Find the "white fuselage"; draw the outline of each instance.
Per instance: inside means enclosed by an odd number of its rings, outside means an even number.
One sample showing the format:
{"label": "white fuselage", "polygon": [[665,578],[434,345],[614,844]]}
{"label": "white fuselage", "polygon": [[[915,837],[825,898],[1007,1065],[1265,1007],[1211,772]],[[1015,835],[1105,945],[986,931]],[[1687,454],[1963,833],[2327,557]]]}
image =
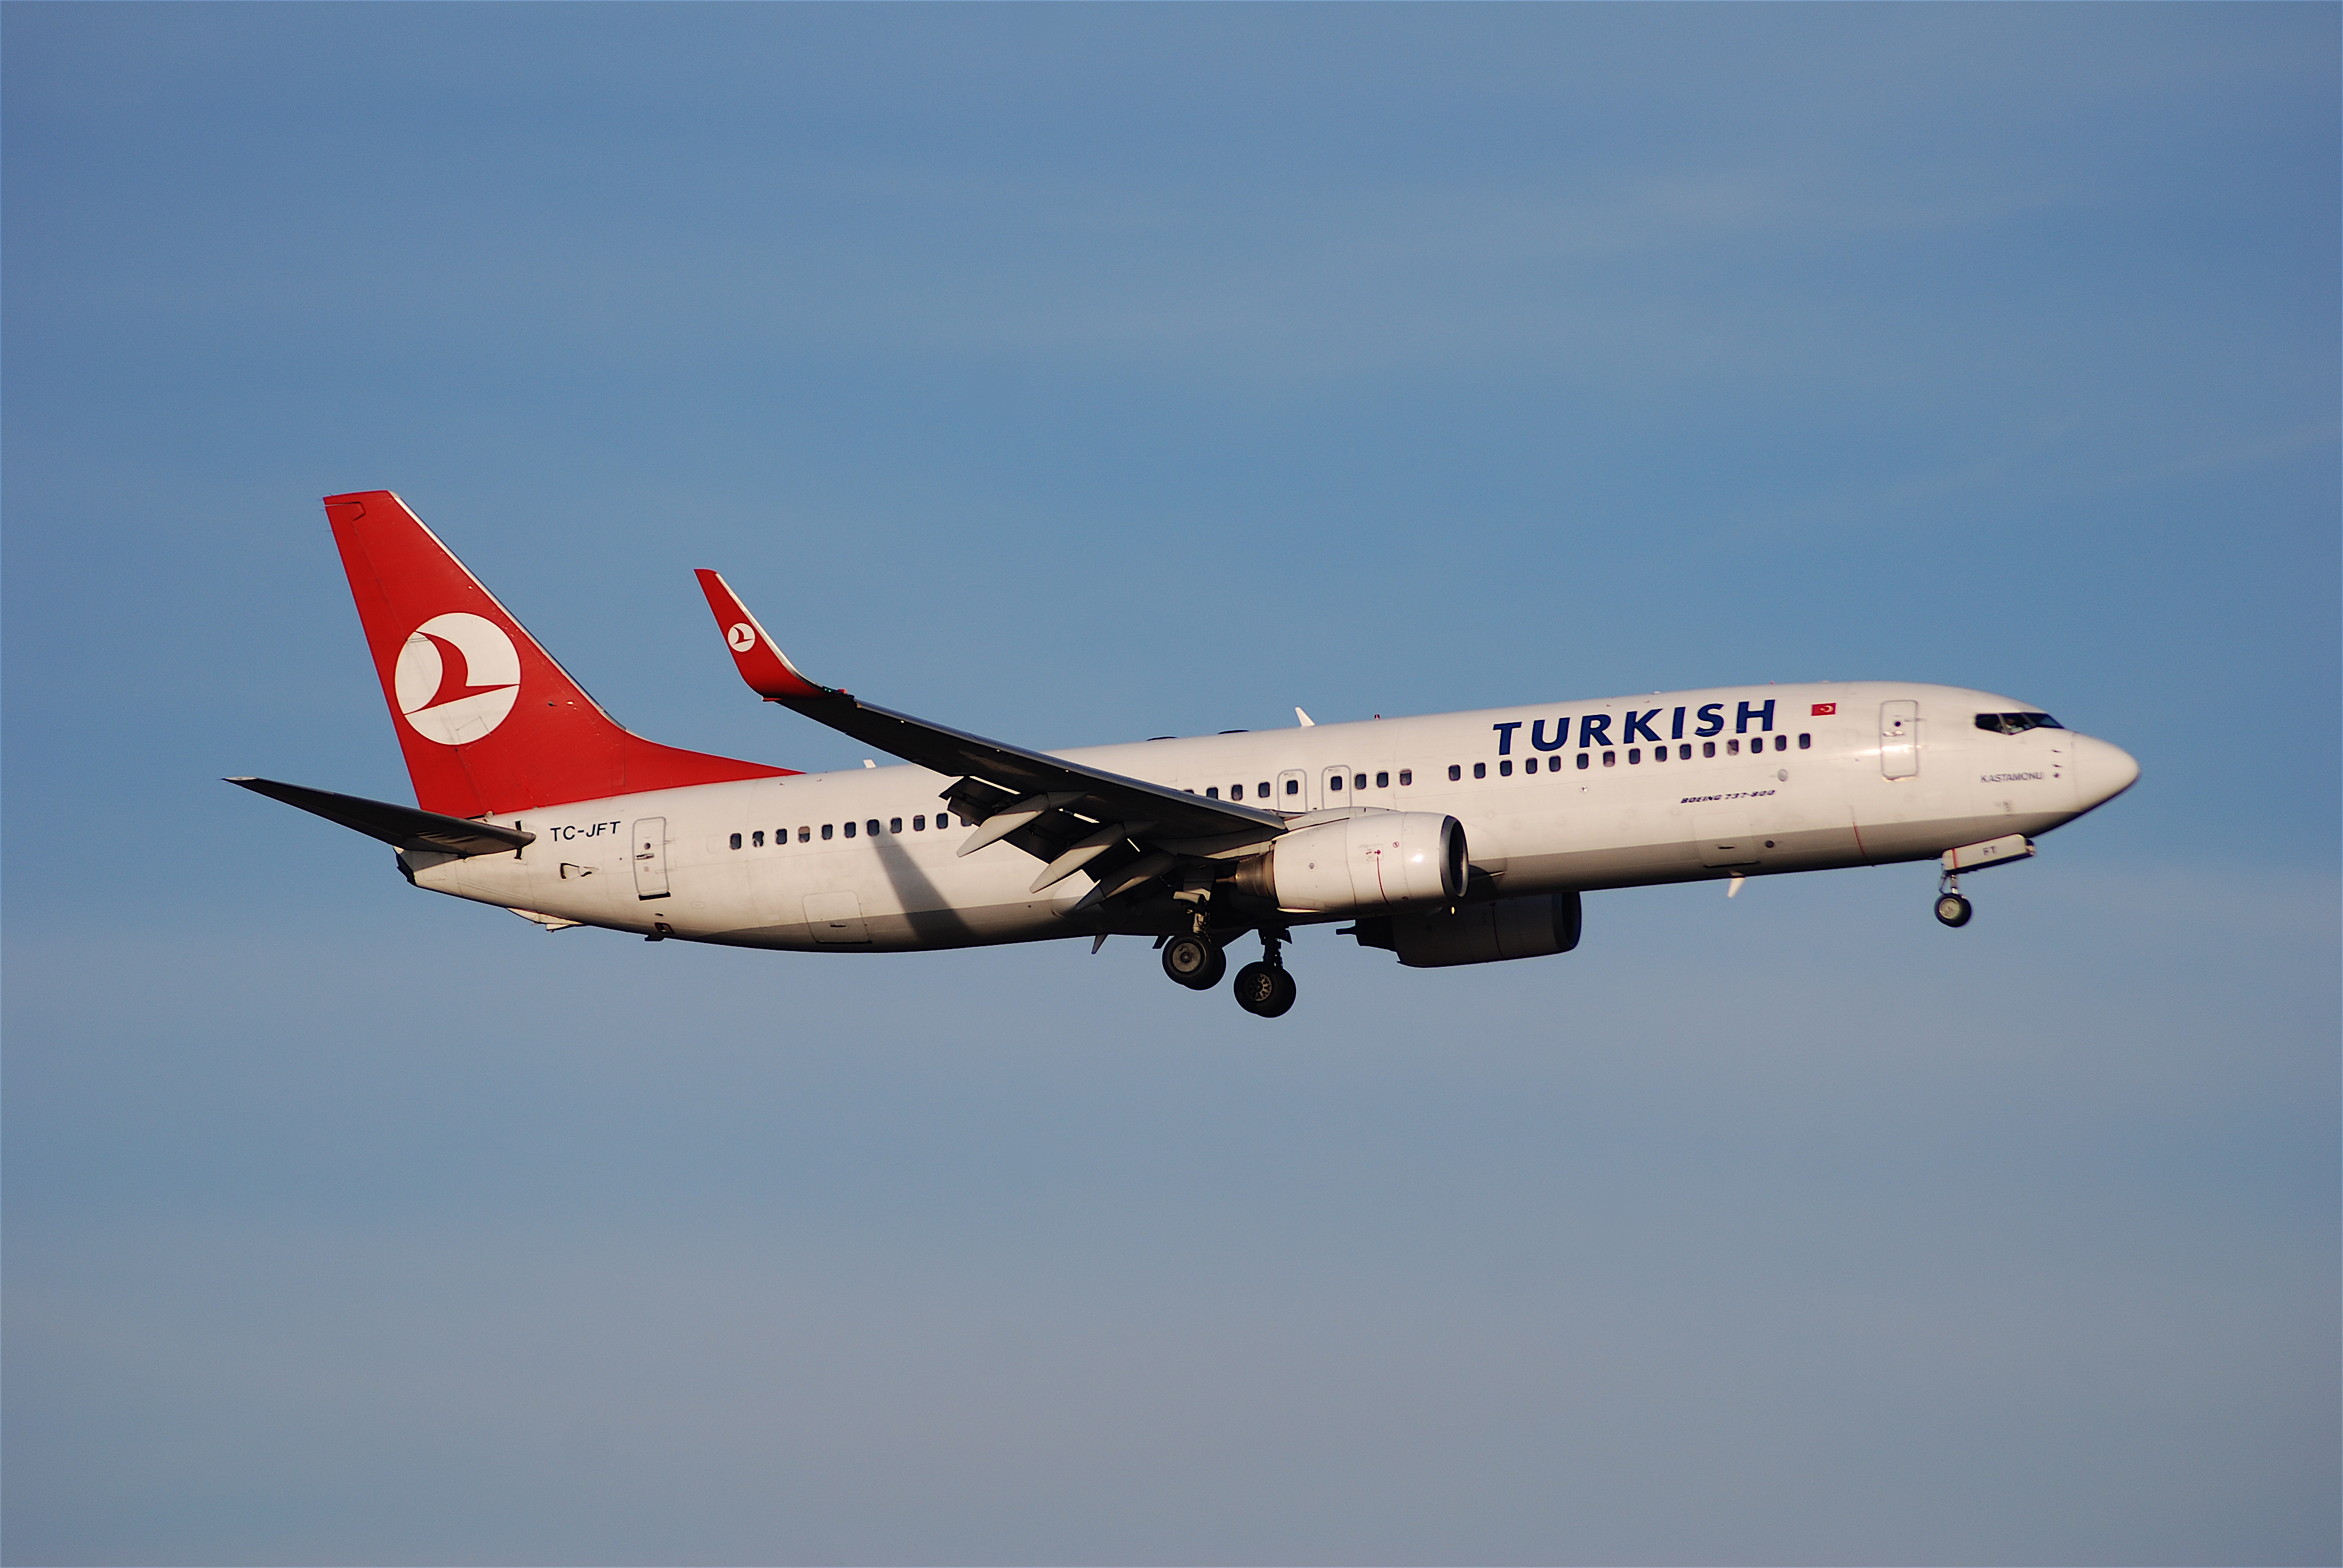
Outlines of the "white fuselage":
{"label": "white fuselage", "polygon": [[[1505,897],[1906,861],[2011,834],[2040,835],[2114,796],[2137,773],[2121,749],[2059,728],[2006,734],[1976,729],[1976,714],[2019,711],[2029,705],[1982,692],[1927,685],[1858,682],[1693,691],[1088,748],[1058,754],[1091,767],[1292,814],[1374,809],[1449,814],[1464,827],[1478,897]],[[403,855],[417,885],[544,917],[649,934],[784,950],[896,950],[1040,940],[1131,929],[1101,908],[1073,912],[1091,881],[1080,874],[1035,895],[1036,859],[1004,841],[960,858],[970,829],[940,814],[950,779],[917,767],[895,766],[710,785],[586,801],[493,819],[537,835],[518,854],[456,859],[410,851]]]}

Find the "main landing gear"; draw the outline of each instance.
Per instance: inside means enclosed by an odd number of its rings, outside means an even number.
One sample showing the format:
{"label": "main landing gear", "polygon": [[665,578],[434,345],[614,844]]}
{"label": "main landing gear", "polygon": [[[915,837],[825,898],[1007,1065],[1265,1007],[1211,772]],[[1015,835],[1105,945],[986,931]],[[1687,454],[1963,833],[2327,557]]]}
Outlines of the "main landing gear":
{"label": "main landing gear", "polygon": [[1266,1018],[1279,1017],[1290,1010],[1297,998],[1297,985],[1284,968],[1279,951],[1283,932],[1262,931],[1264,951],[1263,960],[1244,965],[1238,972],[1233,988],[1238,1005],[1249,1013]]}
{"label": "main landing gear", "polygon": [[1957,928],[1966,925],[1972,917],[1973,909],[1969,900],[1958,891],[1958,875],[1947,873],[1940,880],[1940,890],[1935,904],[1935,917],[1947,928]]}
{"label": "main landing gear", "polygon": [[1204,933],[1199,932],[1170,938],[1161,950],[1161,961],[1166,975],[1176,982],[1194,990],[1208,990],[1217,985],[1226,971],[1226,960],[1222,949]]}
{"label": "main landing gear", "polygon": [[[1232,990],[1241,1009],[1266,1019],[1281,1016],[1292,1008],[1298,995],[1295,981],[1283,966],[1279,950],[1288,933],[1264,930],[1262,933],[1264,959],[1246,964],[1238,970]],[[1223,950],[1203,930],[1171,937],[1161,947],[1161,964],[1169,979],[1196,990],[1209,990],[1218,984],[1226,973],[1227,962]]]}

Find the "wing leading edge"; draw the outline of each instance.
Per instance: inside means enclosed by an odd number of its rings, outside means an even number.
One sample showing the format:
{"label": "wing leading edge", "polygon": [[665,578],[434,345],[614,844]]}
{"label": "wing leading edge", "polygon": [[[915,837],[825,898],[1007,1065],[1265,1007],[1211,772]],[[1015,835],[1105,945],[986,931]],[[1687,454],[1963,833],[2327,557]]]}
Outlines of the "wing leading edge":
{"label": "wing leading edge", "polygon": [[1088,767],[885,709],[807,678],[787,658],[719,573],[702,568],[696,574],[742,678],[755,693],[875,748],[940,774],[960,776],[943,795],[960,815],[980,825],[960,851],[963,855],[1003,840],[1047,862],[1034,885],[1035,892],[1082,869],[1097,879],[1083,906],[1128,891],[1171,871],[1182,860],[1216,858],[1265,841],[1286,830],[1283,816]]}

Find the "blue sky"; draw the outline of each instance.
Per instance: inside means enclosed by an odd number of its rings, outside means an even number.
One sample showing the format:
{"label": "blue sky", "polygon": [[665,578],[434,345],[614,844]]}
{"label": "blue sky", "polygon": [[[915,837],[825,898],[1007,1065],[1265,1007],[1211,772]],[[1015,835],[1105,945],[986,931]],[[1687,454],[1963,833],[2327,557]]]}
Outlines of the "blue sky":
{"label": "blue sky", "polygon": [[[2334,1562],[2338,1541],[2338,13],[2334,7],[173,7],[9,5],[5,32],[5,1513],[7,1561]],[[249,772],[396,799],[407,789],[316,498],[396,487],[618,717],[658,739],[809,769],[854,764],[854,746],[747,699],[706,625],[689,568],[720,567],[813,675],[966,729],[1050,745],[1749,680],[1903,677],[2006,690],[2135,752],[2140,787],[1979,886],[1973,926],[1938,930],[1926,867],[1592,897],[1575,954],[1421,974],[1322,932],[1296,944],[1302,1005],[1276,1027],[1167,986],[1142,942],[854,960],[743,954],[558,932],[408,890],[376,846],[215,782]]]}

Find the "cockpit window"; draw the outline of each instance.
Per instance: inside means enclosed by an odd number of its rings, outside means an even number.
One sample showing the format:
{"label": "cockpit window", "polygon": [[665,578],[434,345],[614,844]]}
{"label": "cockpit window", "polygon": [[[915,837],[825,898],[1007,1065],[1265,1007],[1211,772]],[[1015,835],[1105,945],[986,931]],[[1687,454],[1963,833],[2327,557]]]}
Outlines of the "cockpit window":
{"label": "cockpit window", "polygon": [[1979,729],[2011,735],[2018,734],[2036,728],[2064,729],[2051,715],[2040,712],[2017,712],[2014,713],[1984,713],[1976,715],[1975,723]]}

